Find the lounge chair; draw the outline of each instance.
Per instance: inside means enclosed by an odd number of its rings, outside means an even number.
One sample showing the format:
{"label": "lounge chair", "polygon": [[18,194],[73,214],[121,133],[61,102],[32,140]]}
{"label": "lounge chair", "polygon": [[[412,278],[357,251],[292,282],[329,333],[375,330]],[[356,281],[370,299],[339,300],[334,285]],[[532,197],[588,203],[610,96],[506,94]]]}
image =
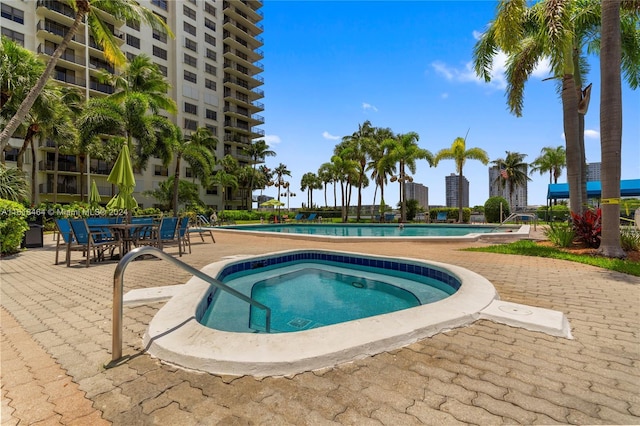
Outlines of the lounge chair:
{"label": "lounge chair", "polygon": [[82,248],[85,253],[86,259],[86,267],[89,266],[91,259],[91,253],[93,253],[93,258],[97,261],[104,259],[104,253],[109,250],[113,253],[114,249],[119,247],[120,255],[122,255],[122,241],[115,235],[105,228],[100,228],[95,231],[91,231],[85,219],[75,219],[69,221],[75,242],[67,245],[67,266],[70,266],[70,251],[75,248],[71,246],[75,244],[77,248]]}
{"label": "lounge chair", "polygon": [[437,213],[436,222],[440,223],[447,222],[447,212],[443,211],[441,211]]}
{"label": "lounge chair", "polygon": [[204,234],[208,234],[212,239],[213,243],[216,243],[212,230],[213,226],[212,226],[207,218],[203,215],[196,215],[194,226],[189,226],[187,230],[188,233],[198,233],[203,243],[205,241]]}
{"label": "lounge chair", "polygon": [[65,262],[69,261],[68,260],[68,255],[67,246],[69,246],[75,242],[68,218],[67,219],[55,219],[56,232],[57,236],[56,241],[56,247],[55,264],[57,265],[59,262],[59,250],[61,245],[65,245],[65,251],[66,255]]}
{"label": "lounge chair", "polygon": [[384,216],[384,221],[388,223],[393,222],[395,219],[395,214],[391,213],[386,213]]}
{"label": "lounge chair", "polygon": [[317,214],[318,213],[312,213],[306,218],[306,222],[307,221],[311,222],[316,220]]}
{"label": "lounge chair", "polygon": [[189,217],[185,216],[185,217],[181,218],[178,224],[178,227],[176,232],[178,241],[179,251],[179,256],[182,256],[182,251],[186,252],[187,244],[189,248],[189,252],[191,255],[191,247],[189,233],[188,231]]}
{"label": "lounge chair", "polygon": [[179,240],[177,238],[178,218],[174,217],[164,217],[161,221],[160,225],[158,229],[155,241],[155,245],[162,250],[165,245],[169,245],[173,243],[179,244]]}
{"label": "lounge chair", "polygon": [[305,218],[304,219],[304,214],[300,213],[296,214],[296,215],[293,220],[297,222],[300,221],[304,220]]}

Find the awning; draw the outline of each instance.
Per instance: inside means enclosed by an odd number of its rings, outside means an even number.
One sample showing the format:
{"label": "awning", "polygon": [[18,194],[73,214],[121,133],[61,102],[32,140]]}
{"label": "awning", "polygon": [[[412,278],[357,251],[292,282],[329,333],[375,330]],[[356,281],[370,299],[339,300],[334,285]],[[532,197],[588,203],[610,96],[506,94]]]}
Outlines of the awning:
{"label": "awning", "polygon": [[[620,184],[621,190],[621,197],[625,197],[640,196],[640,179],[632,179],[628,180],[621,180]],[[569,199],[569,187],[568,183],[562,183],[560,184],[548,184],[548,192],[547,199]],[[601,181],[587,181],[587,196],[590,198],[601,198]]]}

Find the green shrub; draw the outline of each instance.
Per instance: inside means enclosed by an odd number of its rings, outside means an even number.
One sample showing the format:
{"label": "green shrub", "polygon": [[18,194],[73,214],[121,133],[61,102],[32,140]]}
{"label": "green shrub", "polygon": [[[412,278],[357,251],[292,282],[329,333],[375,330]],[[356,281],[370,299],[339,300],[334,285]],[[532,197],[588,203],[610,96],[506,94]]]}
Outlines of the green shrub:
{"label": "green shrub", "polygon": [[620,236],[621,238],[621,246],[623,250],[627,251],[631,251],[640,250],[640,230],[631,228],[622,228]]}
{"label": "green shrub", "polygon": [[23,238],[24,234],[29,228],[26,219],[28,215],[29,211],[23,207],[20,203],[4,199],[0,199],[0,253],[3,255],[17,252]]}
{"label": "green shrub", "polygon": [[560,247],[569,247],[572,243],[576,235],[574,230],[572,226],[567,223],[555,223],[551,222],[550,227],[545,230],[544,234],[555,246]]}
{"label": "green shrub", "polygon": [[558,222],[563,222],[567,221],[570,216],[568,206],[560,204],[561,205],[550,206],[552,207],[543,206],[539,207],[536,211],[537,216],[542,219],[549,222],[554,221]]}
{"label": "green shrub", "polygon": [[[498,196],[489,198],[486,202],[484,206],[485,212],[485,218],[487,222],[492,223],[501,223],[502,219],[507,218],[510,214],[510,209],[509,204],[505,198]],[[500,218],[500,204],[502,204],[502,209],[503,217],[504,218]]]}

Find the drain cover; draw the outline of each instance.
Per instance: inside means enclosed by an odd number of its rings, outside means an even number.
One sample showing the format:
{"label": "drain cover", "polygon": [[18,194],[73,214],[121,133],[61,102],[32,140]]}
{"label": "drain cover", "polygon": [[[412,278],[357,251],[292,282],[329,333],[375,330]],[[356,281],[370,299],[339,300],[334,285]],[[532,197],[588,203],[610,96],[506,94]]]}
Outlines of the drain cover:
{"label": "drain cover", "polygon": [[303,328],[307,326],[307,325],[311,323],[311,320],[301,318],[297,318],[288,322],[288,325],[298,328]]}

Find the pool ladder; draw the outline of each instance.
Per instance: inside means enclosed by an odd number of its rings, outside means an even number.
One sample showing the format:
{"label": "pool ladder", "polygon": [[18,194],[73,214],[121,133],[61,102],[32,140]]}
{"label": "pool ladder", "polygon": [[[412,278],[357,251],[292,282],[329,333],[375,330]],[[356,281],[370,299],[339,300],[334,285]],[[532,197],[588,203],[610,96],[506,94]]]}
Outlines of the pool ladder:
{"label": "pool ladder", "polygon": [[266,311],[266,332],[269,333],[271,325],[271,309],[255,300],[226,285],[220,281],[206,274],[177,259],[157,248],[149,246],[144,246],[133,249],[122,258],[117,265],[114,273],[113,292],[112,349],[112,361],[116,361],[122,357],[122,336],[123,302],[123,278],[124,272],[129,263],[140,256],[149,255],[166,260],[221,290],[225,291],[258,308]]}

